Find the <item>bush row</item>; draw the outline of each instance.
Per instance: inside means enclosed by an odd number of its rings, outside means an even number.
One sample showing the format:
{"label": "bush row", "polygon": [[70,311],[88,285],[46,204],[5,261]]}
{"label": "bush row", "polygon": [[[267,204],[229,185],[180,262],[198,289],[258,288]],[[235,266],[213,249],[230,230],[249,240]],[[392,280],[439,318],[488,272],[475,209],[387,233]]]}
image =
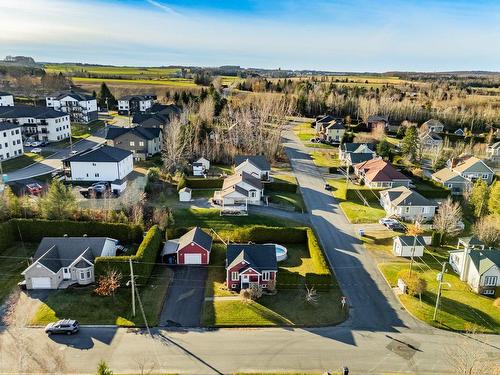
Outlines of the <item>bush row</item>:
{"label": "bush row", "polygon": [[250,241],[258,243],[263,243],[270,242],[274,243],[293,244],[306,242],[306,233],[305,228],[299,227],[275,227],[259,226],[258,225],[249,227],[239,228],[231,232],[231,240],[237,242],[248,242]]}
{"label": "bush row", "polygon": [[104,257],[97,257],[95,263],[95,273],[98,278],[105,275],[110,270],[115,270],[119,272],[124,276],[130,274],[130,267],[129,262],[131,258],[133,263],[134,273],[137,277],[137,284],[144,284],[149,278],[156,262],[162,241],[162,232],[155,224],[147,233],[139,247],[136,254],[132,256]]}
{"label": "bush row", "polygon": [[223,183],[224,179],[220,178],[208,178],[186,177],[181,177],[178,182],[177,189],[179,190],[186,187],[193,189],[217,189],[222,188]]}
{"label": "bush row", "polygon": [[0,251],[2,251],[12,246],[13,242],[15,241],[17,237],[15,234],[14,228],[12,224],[12,221],[8,221],[0,224]]}
{"label": "bush row", "polygon": [[285,192],[296,193],[298,188],[297,184],[290,183],[284,182],[278,182],[274,182],[268,183],[264,185],[264,188],[266,192]]}

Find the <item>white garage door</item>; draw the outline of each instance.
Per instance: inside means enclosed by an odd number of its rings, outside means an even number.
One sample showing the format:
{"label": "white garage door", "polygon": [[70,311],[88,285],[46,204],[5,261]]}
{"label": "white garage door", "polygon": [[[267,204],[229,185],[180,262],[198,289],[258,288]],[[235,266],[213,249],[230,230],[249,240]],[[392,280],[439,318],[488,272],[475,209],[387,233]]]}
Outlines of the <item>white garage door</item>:
{"label": "white garage door", "polygon": [[202,262],[202,258],[201,254],[185,254],[184,259],[184,263],[187,264],[201,264]]}
{"label": "white garage door", "polygon": [[51,287],[51,281],[49,277],[34,277],[36,278],[32,278],[32,288],[35,289],[50,289]]}

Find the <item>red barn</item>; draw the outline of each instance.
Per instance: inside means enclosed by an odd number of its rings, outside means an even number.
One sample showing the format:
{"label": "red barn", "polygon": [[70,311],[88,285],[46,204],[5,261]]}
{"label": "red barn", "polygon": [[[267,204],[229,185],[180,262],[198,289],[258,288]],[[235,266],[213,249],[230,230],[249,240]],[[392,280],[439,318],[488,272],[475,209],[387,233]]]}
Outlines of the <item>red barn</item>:
{"label": "red barn", "polygon": [[170,240],[166,243],[162,253],[163,256],[171,256],[177,264],[188,265],[208,265],[210,260],[210,254],[212,243],[212,237],[205,232],[200,227],[195,227],[178,239]]}
{"label": "red barn", "polygon": [[277,271],[278,271],[277,264],[276,250],[275,245],[245,244],[236,244],[234,245],[228,245],[226,257],[226,284],[229,290],[237,290],[249,288],[253,284],[261,285],[265,290],[271,283],[275,284]]}

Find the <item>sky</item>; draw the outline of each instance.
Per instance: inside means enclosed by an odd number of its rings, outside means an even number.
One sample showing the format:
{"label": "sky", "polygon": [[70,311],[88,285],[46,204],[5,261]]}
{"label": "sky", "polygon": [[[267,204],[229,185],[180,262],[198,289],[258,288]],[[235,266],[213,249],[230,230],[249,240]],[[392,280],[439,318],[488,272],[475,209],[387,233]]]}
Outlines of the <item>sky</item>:
{"label": "sky", "polygon": [[500,71],[500,0],[205,0],[0,0],[0,55],[25,55],[34,57],[36,61],[57,62],[71,62],[139,66],[166,66],[170,65],[203,66],[237,65],[247,67],[363,72],[483,70]]}

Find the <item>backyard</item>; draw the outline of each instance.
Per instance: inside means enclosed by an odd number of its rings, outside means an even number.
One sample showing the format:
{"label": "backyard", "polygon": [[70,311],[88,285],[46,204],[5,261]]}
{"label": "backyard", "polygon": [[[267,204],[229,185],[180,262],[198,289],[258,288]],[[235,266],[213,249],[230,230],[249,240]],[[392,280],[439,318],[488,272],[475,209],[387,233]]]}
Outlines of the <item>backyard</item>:
{"label": "backyard", "polygon": [[72,138],[76,140],[87,138],[99,130],[104,128],[104,122],[100,120],[96,120],[87,124],[73,123],[71,124]]}
{"label": "backyard", "polygon": [[15,158],[4,161],[2,161],[2,165],[3,173],[8,173],[20,169],[24,168],[34,163],[41,161],[52,154],[52,152],[47,151],[43,151],[39,153],[26,152],[22,155]]}
{"label": "backyard", "polygon": [[270,201],[285,209],[290,209],[299,212],[305,212],[306,208],[295,177],[290,174],[277,174],[273,176],[273,183],[265,185],[265,194],[270,197]]}
{"label": "backyard", "polygon": [[322,150],[320,151],[315,151],[311,152],[311,156],[313,160],[317,167],[322,167],[326,168],[335,167],[340,167],[340,161],[338,155],[338,150]]}
{"label": "backyard", "polygon": [[34,254],[37,244],[25,243],[20,242],[0,252],[0,257],[2,258],[2,262],[0,262],[0,274],[3,275],[3,279],[0,285],[0,306],[13,290],[19,282],[23,279],[21,273],[29,264],[28,262],[30,257]]}

